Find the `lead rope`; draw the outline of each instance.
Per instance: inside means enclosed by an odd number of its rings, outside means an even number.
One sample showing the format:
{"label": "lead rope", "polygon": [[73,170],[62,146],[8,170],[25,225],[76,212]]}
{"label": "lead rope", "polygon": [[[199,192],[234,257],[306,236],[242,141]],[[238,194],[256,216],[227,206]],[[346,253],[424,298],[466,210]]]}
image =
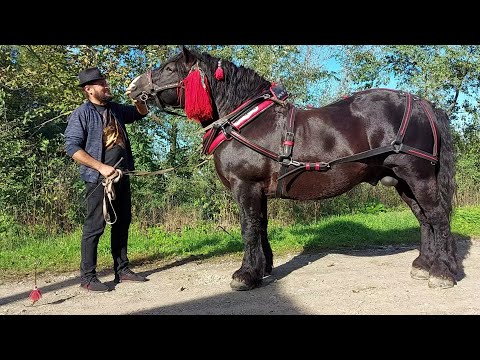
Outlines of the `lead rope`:
{"label": "lead rope", "polygon": [[[114,186],[114,183],[118,183],[118,181],[122,178],[123,174],[122,170],[116,169],[115,173],[109,176],[102,180],[102,184],[104,187],[103,211],[104,218],[107,224],[113,225],[117,220],[117,215],[114,209],[112,202],[116,197]],[[114,215],[114,220],[110,222],[110,214],[107,207],[107,198]]]}
{"label": "lead rope", "polygon": [[[104,218],[107,224],[113,225],[117,220],[117,216],[113,206],[112,201],[116,198],[114,186],[114,183],[118,183],[118,182],[124,175],[131,176],[159,175],[172,171],[180,166],[170,168],[151,172],[145,171],[127,171],[123,172],[119,169],[115,169],[116,172],[104,179],[97,186],[85,199],[85,202],[101,183],[104,187],[103,212]],[[115,217],[114,222],[110,221],[110,215],[108,211],[107,204],[107,198],[111,208]],[[214,157],[212,155],[206,157],[206,159],[194,167],[199,167]],[[123,160],[123,156],[113,167],[115,168]],[[202,148],[200,144],[199,149]]]}

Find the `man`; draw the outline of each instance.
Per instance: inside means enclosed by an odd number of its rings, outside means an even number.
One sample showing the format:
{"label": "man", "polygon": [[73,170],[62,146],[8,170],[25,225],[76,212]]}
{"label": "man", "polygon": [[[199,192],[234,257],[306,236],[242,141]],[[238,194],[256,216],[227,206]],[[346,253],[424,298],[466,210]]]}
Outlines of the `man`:
{"label": "man", "polygon": [[[116,218],[111,227],[111,250],[115,275],[114,282],[132,281],[143,282],[146,278],[133,272],[129,267],[127,253],[128,233],[131,220],[131,195],[129,177],[121,174],[116,169],[128,171],[134,170],[134,161],[125,125],[145,117],[148,113],[147,105],[140,101],[134,101],[135,106],[114,103],[106,78],[96,66],[80,72],[78,76],[80,86],[87,100],[74,111],[69,118],[65,133],[65,149],[67,154],[80,164],[80,175],[86,185],[86,205],[87,211],[81,241],[81,262],[80,267],[81,287],[89,291],[104,292],[110,288],[98,280],[96,271],[97,261],[97,249],[100,237],[104,232],[110,213]],[[114,196],[112,196],[111,207],[107,198],[108,211],[104,214],[104,179],[116,179],[113,183]]]}

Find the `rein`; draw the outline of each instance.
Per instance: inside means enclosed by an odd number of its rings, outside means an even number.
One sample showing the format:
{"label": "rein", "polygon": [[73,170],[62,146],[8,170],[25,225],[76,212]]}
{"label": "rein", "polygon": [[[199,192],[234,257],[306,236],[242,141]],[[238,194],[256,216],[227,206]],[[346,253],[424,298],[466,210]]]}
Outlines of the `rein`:
{"label": "rein", "polygon": [[[120,169],[116,169],[115,173],[103,179],[101,183],[104,187],[103,211],[103,215],[106,223],[112,225],[117,221],[117,215],[113,206],[112,202],[116,197],[114,184],[119,182],[124,175],[133,176],[156,175],[164,174],[171,171],[175,169],[174,167],[170,168],[151,172],[143,171],[126,171],[122,172]],[[113,212],[114,220],[111,220],[110,215],[108,209],[107,200]]]}
{"label": "rein", "polygon": [[[100,183],[104,185],[103,215],[106,223],[111,225],[116,222],[117,218],[112,202],[115,198],[114,183],[117,183],[124,175],[131,176],[161,175],[177,169],[181,165],[169,168],[155,171],[122,171],[116,168],[116,172],[112,175],[106,178]],[[110,215],[107,210],[107,198],[116,220],[110,221]],[[199,167],[212,158],[210,157],[195,166]]]}
{"label": "rein", "polygon": [[[101,184],[104,186],[103,213],[104,218],[107,224],[113,225],[117,219],[117,215],[113,206],[112,202],[116,197],[114,184],[119,182],[123,176],[135,176],[158,175],[162,175],[178,168],[180,165],[178,166],[160,170],[154,171],[122,171],[117,168],[115,173],[103,179],[97,186],[94,190]],[[114,220],[111,220],[108,210],[107,200],[113,212]],[[195,166],[198,167],[202,165],[212,158],[214,156],[210,156]],[[122,158],[113,166],[115,167],[121,162],[123,158]]]}

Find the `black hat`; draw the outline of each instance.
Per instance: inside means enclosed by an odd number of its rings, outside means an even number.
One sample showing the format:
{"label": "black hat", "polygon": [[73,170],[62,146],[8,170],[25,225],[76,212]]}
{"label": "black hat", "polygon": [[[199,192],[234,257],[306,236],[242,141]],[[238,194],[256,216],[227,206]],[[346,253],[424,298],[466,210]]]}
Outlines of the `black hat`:
{"label": "black hat", "polygon": [[101,79],[105,79],[105,77],[96,66],[92,68],[89,68],[82,71],[78,74],[79,83],[78,86],[82,87],[93,81]]}

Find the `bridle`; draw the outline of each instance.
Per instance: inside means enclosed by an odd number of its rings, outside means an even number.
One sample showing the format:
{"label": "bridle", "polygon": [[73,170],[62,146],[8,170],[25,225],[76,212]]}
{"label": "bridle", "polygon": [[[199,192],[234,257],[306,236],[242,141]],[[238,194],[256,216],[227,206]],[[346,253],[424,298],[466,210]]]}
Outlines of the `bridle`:
{"label": "bridle", "polygon": [[158,95],[161,92],[168,89],[176,88],[178,97],[181,105],[182,93],[184,90],[183,80],[173,83],[165,85],[160,87],[153,83],[152,76],[152,70],[148,70],[147,75],[148,81],[147,90],[142,91],[138,97],[142,101],[145,103],[149,100],[153,98],[157,106],[161,111],[174,115],[179,116],[186,117],[185,115],[175,112],[167,110],[160,100]]}

